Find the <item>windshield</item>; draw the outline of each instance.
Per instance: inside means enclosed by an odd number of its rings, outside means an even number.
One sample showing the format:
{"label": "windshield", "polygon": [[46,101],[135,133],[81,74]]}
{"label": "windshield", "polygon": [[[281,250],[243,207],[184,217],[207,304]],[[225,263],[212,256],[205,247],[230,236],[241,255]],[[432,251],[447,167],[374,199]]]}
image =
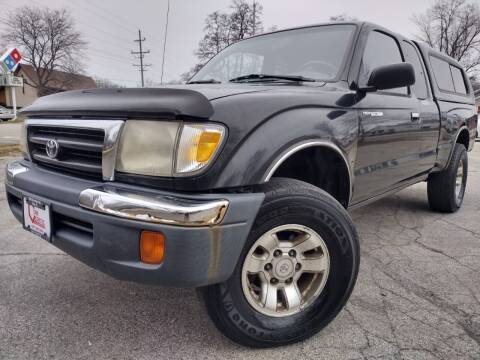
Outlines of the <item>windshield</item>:
{"label": "windshield", "polygon": [[222,51],[209,62],[193,77],[190,81],[208,81],[227,82],[231,79],[246,75],[259,74],[300,76],[314,79],[318,81],[328,81],[334,79],[339,71],[355,30],[355,25],[341,24],[298,29],[279,32],[256,37],[239,42],[228,47]]}

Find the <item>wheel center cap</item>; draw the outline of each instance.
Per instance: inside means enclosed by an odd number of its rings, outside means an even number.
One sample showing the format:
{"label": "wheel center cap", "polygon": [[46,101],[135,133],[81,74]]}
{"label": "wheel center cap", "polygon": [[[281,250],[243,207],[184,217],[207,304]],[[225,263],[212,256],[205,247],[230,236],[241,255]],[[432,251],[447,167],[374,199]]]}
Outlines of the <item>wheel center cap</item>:
{"label": "wheel center cap", "polygon": [[294,262],[289,258],[282,258],[275,262],[275,263],[273,267],[275,277],[281,280],[285,280],[293,276],[294,272],[295,266]]}

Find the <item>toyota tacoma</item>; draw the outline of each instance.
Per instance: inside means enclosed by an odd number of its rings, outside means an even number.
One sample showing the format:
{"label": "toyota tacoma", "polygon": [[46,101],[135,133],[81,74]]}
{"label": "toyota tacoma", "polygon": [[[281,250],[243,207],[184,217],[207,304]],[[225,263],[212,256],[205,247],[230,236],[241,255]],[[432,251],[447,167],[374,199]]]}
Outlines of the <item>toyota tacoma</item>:
{"label": "toyota tacoma", "polygon": [[40,98],[20,114],[25,119],[22,139],[23,159],[9,163],[6,169],[6,189],[9,206],[23,227],[83,262],[118,279],[157,285],[197,288],[215,325],[232,340],[251,347],[270,347],[296,342],[310,337],[332,321],[348,300],[356,281],[360,261],[359,238],[347,210],[364,205],[416,183],[427,181],[429,208],[442,212],[456,212],[463,203],[468,171],[467,152],[473,149],[477,120],[472,87],[462,66],[450,57],[379,26],[359,21],[301,27],[255,36],[227,47],[212,59],[185,85],[146,89],[100,89],[66,92]]}

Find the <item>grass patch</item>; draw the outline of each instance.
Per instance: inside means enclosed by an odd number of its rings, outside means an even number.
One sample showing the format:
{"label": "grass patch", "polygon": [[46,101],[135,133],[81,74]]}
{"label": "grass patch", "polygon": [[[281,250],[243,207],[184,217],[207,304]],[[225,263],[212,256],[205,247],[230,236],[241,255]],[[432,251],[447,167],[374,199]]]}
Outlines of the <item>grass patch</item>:
{"label": "grass patch", "polygon": [[13,156],[19,156],[21,155],[20,146],[17,144],[9,144],[5,145],[0,145],[0,157]]}
{"label": "grass patch", "polygon": [[25,118],[21,116],[17,116],[17,117],[11,120],[5,121],[0,121],[0,125],[5,124],[22,123],[24,122]]}

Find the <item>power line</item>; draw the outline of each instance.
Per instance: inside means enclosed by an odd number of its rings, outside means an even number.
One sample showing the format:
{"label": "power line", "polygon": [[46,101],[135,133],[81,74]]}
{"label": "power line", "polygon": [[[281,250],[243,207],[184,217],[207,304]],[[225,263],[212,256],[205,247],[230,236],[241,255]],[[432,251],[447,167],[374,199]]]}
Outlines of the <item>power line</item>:
{"label": "power line", "polygon": [[111,9],[107,9],[104,7],[100,6],[99,2],[98,1],[94,3],[93,4],[91,0],[84,0],[88,3],[95,9],[98,9],[104,12],[109,18],[116,19],[117,23],[131,27],[130,32],[134,29],[137,29],[137,25],[133,24],[129,19],[118,14],[112,13]]}
{"label": "power line", "polygon": [[[94,25],[93,25],[91,21],[86,22],[82,19],[76,18],[75,21],[86,26],[95,30],[108,36],[109,36],[109,41],[114,40],[122,43],[123,44],[124,39],[123,39],[117,36],[119,35],[104,30]],[[37,5],[41,8],[45,8],[45,4],[40,3],[38,0],[29,0]]]}
{"label": "power line", "polygon": [[138,33],[138,39],[137,39],[133,41],[138,42],[139,46],[139,51],[131,51],[131,54],[135,55],[139,55],[140,64],[133,64],[133,66],[138,67],[141,75],[141,81],[142,89],[144,86],[144,76],[145,68],[149,66],[151,66],[151,64],[144,64],[143,61],[145,54],[149,54],[151,50],[143,51],[142,48],[142,43],[147,40],[144,36],[142,39],[141,31],[139,28]]}
{"label": "power line", "polygon": [[138,83],[138,81],[126,79],[114,78],[109,77],[105,79],[108,80],[118,82],[123,82]]}
{"label": "power line", "polygon": [[95,55],[96,56],[104,57],[108,57],[113,59],[113,61],[118,61],[129,62],[131,61],[131,57],[127,57],[127,55],[123,56],[124,55],[119,55],[116,53],[111,52],[99,49],[95,47],[88,46],[87,51]]}
{"label": "power line", "polygon": [[68,5],[73,5],[78,9],[87,12],[90,16],[93,15],[103,19],[103,23],[108,22],[115,26],[115,30],[125,30],[125,32],[131,33],[132,29],[137,29],[133,25],[132,28],[127,28],[126,24],[117,20],[113,17],[111,13],[107,16],[97,11],[99,7],[92,8],[88,3],[83,3],[73,2]]}
{"label": "power line", "polygon": [[[127,61],[131,60],[125,56],[117,55],[114,51],[110,51],[104,48],[106,47],[110,47],[110,49],[118,49],[120,45],[123,46],[125,42],[125,39],[119,36],[98,27],[89,23],[84,22],[82,19],[76,18],[74,20],[80,24],[89,25],[86,27],[94,30],[98,33],[102,33],[108,36],[108,41],[95,35],[88,32],[84,35],[88,38],[94,39],[102,43],[103,49],[99,50],[94,49],[94,52],[102,54],[108,53],[112,54],[110,56],[115,59],[123,58],[126,62]],[[44,5],[35,0],[30,0],[39,6],[44,7]],[[5,4],[15,10],[19,8],[9,4]],[[113,41],[119,44],[112,44],[112,40]],[[89,45],[88,48],[92,49]],[[75,5],[79,4],[73,3]],[[119,60],[112,60],[117,61]]]}

